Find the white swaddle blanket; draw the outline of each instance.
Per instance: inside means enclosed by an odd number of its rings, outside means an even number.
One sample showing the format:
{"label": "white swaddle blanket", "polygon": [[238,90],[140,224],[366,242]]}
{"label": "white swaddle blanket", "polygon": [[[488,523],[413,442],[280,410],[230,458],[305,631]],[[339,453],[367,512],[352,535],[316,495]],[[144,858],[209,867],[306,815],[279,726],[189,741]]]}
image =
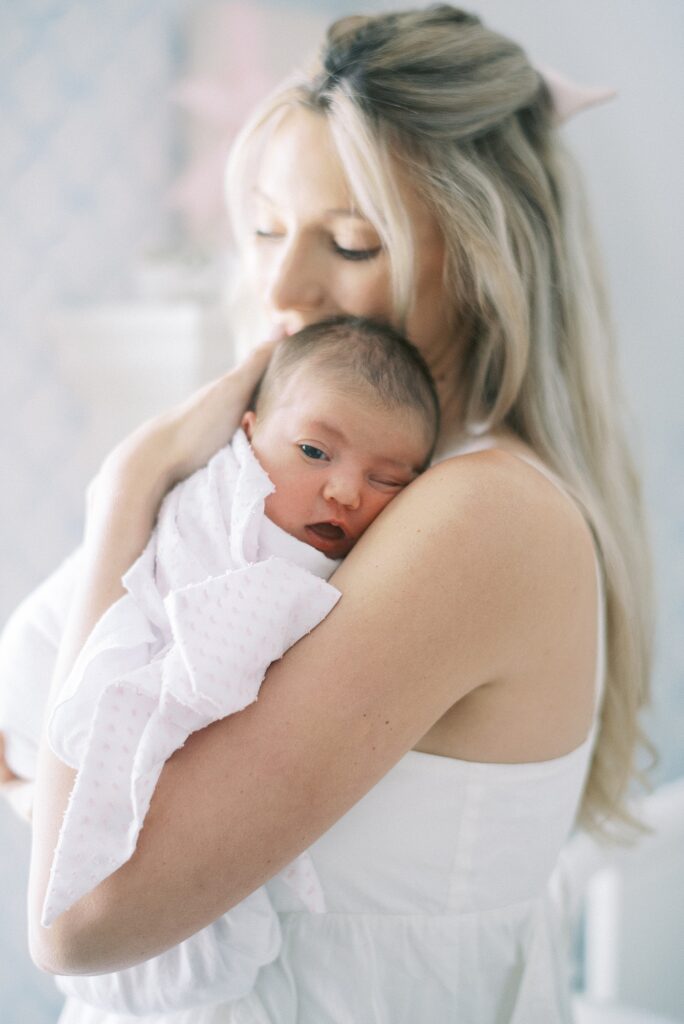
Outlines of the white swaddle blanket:
{"label": "white swaddle blanket", "polygon": [[[157,525],[142,555],[122,579],[128,592],[107,611],[94,628],[64,686],[48,723],[48,739],[57,756],[78,771],[54,856],[42,915],[47,925],[131,857],[164,762],[193,732],[254,702],[268,666],[325,617],[339,599],[339,592],[325,581],[338,563],[274,526],[264,515],[264,500],[274,487],[257,461],[242,430],[237,432],[230,446],[217,453],[209,464],[172,490],[162,504]],[[256,891],[208,928],[149,962],[108,976],[59,979],[62,990],[115,1012],[156,1012],[213,1001],[241,998],[251,989],[259,967],[276,957],[280,943],[279,921],[264,889]],[[23,678],[15,649],[13,657],[0,656],[3,667],[0,690],[11,684],[14,700],[1,700],[0,728],[8,733],[7,758],[15,769],[26,776],[27,756],[28,719],[16,694],[22,687],[25,701],[36,701],[35,679]],[[325,902],[313,865],[305,852],[280,874],[312,912],[325,910]],[[15,761],[13,765],[12,716],[18,723]],[[16,628],[9,628],[9,647],[18,648]],[[64,566],[73,587],[74,562]]]}

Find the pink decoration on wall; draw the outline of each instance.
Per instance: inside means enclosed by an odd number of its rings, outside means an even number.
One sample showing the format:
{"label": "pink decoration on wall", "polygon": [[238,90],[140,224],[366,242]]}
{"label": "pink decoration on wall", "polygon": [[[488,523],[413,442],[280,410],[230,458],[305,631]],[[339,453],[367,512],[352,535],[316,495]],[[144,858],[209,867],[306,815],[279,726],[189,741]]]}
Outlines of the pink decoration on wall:
{"label": "pink decoration on wall", "polygon": [[538,65],[537,69],[542,76],[551,94],[555,113],[556,124],[562,124],[578,113],[612,99],[618,94],[613,87],[598,87],[586,86],[573,81],[553,68],[546,65]]}
{"label": "pink decoration on wall", "polygon": [[[196,137],[187,167],[172,187],[169,198],[171,205],[182,213],[188,233],[195,242],[213,242],[226,236],[226,220],[223,190],[226,159],[233,139],[250,110],[275,84],[275,77],[268,69],[268,27],[267,10],[256,3],[232,2],[212,5],[204,26],[204,41],[194,59],[201,67],[179,82],[172,94],[173,100],[191,116]],[[203,62],[202,47],[207,51]]]}

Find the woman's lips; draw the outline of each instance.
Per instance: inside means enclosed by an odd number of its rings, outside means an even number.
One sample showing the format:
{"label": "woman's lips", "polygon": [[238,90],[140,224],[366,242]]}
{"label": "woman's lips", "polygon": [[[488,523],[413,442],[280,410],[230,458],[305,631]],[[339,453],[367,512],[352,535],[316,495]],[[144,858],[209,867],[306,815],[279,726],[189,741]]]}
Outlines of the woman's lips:
{"label": "woman's lips", "polygon": [[265,340],[272,342],[281,342],[289,335],[284,326],[280,325],[274,325],[269,331]]}
{"label": "woman's lips", "polygon": [[273,341],[280,341],[296,333],[297,328],[287,326],[283,324],[274,324],[269,334],[268,340]]}

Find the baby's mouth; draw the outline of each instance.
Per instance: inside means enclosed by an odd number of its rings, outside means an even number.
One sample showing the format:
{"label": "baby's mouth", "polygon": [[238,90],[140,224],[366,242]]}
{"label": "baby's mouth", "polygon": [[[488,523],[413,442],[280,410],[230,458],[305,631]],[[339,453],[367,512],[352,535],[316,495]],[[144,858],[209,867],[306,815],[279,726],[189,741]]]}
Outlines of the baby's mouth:
{"label": "baby's mouth", "polygon": [[305,529],[310,544],[331,557],[342,557],[351,546],[352,542],[351,538],[343,527],[336,523],[328,521],[307,525]]}
{"label": "baby's mouth", "polygon": [[329,522],[322,522],[306,527],[324,539],[335,540],[339,540],[345,537],[345,532],[339,525]]}

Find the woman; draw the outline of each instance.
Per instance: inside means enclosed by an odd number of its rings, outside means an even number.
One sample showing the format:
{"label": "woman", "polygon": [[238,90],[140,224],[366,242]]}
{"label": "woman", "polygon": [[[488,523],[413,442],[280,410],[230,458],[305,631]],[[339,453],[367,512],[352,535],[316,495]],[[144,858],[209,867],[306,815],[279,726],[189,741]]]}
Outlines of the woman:
{"label": "woman", "polygon": [[[256,705],[195,735],[166,765],[134,858],[47,930],[38,925],[45,880],[74,774],[44,749],[36,796],[30,902],[33,957],[49,971],[83,973],[118,969],[152,956],[208,924],[310,847],[329,910],[312,916],[269,882],[284,932],[280,956],[259,974],[254,994],[236,1008],[215,1008],[212,1020],[299,1022],[552,1022],[570,1019],[546,882],[576,816],[596,829],[630,821],[623,802],[640,733],[636,715],[647,694],[649,619],[643,584],[647,565],[638,491],[621,428],[609,332],[577,181],[556,136],[550,92],[519,48],[459,10],[444,7],[340,21],[330,31],[320,65],[273,96],[241,136],[229,170],[237,232],[245,247],[243,306],[251,304],[278,336],[337,312],[373,316],[399,324],[422,350],[437,380],[443,415],[440,462],[386,509],[332,579],[344,597],[326,620],[271,668]],[[269,354],[268,345],[183,406],[146,424],[110,455],[89,495],[83,575],[60,652],[57,686],[98,618],[121,593],[120,577],[144,546],[163,493],[228,441]]]}

